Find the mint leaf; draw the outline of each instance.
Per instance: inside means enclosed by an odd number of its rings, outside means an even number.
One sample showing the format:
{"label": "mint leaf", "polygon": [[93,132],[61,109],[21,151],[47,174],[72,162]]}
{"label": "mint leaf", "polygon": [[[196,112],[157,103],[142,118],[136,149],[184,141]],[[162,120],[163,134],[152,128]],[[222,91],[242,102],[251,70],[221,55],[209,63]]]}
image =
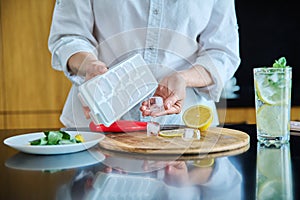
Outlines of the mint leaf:
{"label": "mint leaf", "polygon": [[63,134],[58,131],[50,131],[48,135],[48,144],[53,145],[58,144],[59,141],[62,140]]}
{"label": "mint leaf", "polygon": [[274,68],[283,68],[290,67],[286,65],[287,63],[286,58],[284,57],[282,57],[277,60],[275,60],[275,63],[273,65]]}

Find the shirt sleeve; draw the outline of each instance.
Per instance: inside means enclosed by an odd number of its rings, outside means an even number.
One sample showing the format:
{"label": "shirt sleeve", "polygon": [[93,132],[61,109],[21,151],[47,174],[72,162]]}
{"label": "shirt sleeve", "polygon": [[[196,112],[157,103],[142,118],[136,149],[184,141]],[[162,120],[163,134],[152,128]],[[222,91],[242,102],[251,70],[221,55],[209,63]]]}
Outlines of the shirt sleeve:
{"label": "shirt sleeve", "polygon": [[92,3],[88,0],[84,1],[64,0],[57,0],[54,10],[53,15],[50,33],[48,40],[48,47],[52,55],[51,63],[53,68],[60,71],[63,71],[68,78],[75,84],[79,84],[83,82],[85,78],[70,74],[67,68],[67,62],[70,57],[74,54],[80,52],[88,52],[92,53],[97,57],[96,45],[97,47],[97,42],[92,33],[93,33],[94,20],[93,13]]}
{"label": "shirt sleeve", "polygon": [[217,102],[218,102],[225,84],[234,74],[238,67],[240,63],[239,46],[239,41],[238,28],[236,16],[234,0],[216,0],[213,9],[210,19],[209,23],[205,29],[199,36],[199,47],[198,56],[196,61],[193,65],[200,65],[204,67],[211,75],[214,83],[213,85],[201,88],[197,88],[198,92],[203,92],[209,95],[210,98]]}

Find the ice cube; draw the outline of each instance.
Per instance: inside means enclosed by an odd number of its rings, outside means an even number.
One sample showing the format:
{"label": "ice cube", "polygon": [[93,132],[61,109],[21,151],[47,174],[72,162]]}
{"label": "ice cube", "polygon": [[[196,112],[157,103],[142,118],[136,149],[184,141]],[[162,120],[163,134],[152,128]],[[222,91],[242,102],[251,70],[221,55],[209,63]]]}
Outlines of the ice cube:
{"label": "ice cube", "polygon": [[156,122],[151,121],[147,123],[147,136],[157,136],[160,130],[160,124],[157,122]]}
{"label": "ice cube", "polygon": [[191,128],[185,128],[182,137],[185,140],[190,140],[195,139],[200,140],[201,136],[200,134],[200,130]]}
{"label": "ice cube", "polygon": [[163,101],[162,97],[156,96],[151,97],[148,101],[148,108],[151,113],[154,112],[160,112],[164,110]]}

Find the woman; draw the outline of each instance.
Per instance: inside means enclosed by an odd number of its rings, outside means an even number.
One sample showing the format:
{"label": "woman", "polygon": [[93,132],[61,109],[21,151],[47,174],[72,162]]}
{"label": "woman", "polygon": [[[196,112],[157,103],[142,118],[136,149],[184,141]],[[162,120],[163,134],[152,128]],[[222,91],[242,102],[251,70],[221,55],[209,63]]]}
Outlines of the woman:
{"label": "woman", "polygon": [[[225,82],[231,78],[240,64],[238,29],[235,11],[234,0],[208,0],[204,1],[192,0],[188,1],[180,0],[157,0],[139,1],[121,0],[117,1],[99,0],[57,0],[54,11],[52,24],[49,39],[49,48],[52,54],[52,65],[54,69],[63,71],[73,84],[60,119],[65,126],[87,127],[90,121],[87,108],[83,108],[77,97],[78,93],[77,86],[86,80],[106,72],[114,64],[132,55],[140,53],[159,82],[159,85],[154,95],[163,97],[165,110],[160,120],[168,124],[182,124],[181,115],[188,107],[198,104],[206,105],[212,108],[214,112],[214,125],[218,125],[218,118],[214,102],[218,102]],[[148,120],[144,104],[139,104],[124,115],[121,119],[144,121]]]}

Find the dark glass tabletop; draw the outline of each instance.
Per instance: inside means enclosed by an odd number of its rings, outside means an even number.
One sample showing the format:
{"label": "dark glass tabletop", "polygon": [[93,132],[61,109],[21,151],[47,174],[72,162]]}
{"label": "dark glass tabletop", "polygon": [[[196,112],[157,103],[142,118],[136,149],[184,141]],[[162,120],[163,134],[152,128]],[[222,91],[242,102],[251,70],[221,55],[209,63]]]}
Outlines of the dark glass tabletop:
{"label": "dark glass tabletop", "polygon": [[[1,191],[0,199],[136,199],[231,199],[275,199],[299,199],[300,177],[299,169],[300,165],[300,146],[296,143],[300,143],[300,138],[296,133],[292,133],[290,143],[277,148],[271,147],[267,148],[258,144],[256,138],[256,125],[241,124],[239,125],[228,125],[224,127],[242,131],[250,135],[250,145],[237,150],[220,154],[173,156],[160,156],[131,153],[122,153],[103,149],[97,145],[87,150],[74,153],[55,155],[35,155],[22,153],[8,146],[1,142],[0,153],[0,171],[1,175],[0,182]],[[43,130],[28,130],[0,130],[0,137],[2,141],[6,138],[20,134],[37,132]]]}

